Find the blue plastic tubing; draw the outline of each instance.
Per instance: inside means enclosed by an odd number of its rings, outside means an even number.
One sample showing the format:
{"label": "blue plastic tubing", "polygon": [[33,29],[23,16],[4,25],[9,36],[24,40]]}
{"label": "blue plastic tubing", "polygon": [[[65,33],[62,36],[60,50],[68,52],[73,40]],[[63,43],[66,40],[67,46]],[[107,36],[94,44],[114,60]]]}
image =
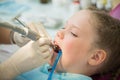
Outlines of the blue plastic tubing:
{"label": "blue plastic tubing", "polygon": [[47,80],[52,80],[52,76],[56,67],[59,60],[62,54],[62,52],[63,51],[59,50],[58,55],[56,58],[54,63],[52,67],[52,70],[49,75]]}

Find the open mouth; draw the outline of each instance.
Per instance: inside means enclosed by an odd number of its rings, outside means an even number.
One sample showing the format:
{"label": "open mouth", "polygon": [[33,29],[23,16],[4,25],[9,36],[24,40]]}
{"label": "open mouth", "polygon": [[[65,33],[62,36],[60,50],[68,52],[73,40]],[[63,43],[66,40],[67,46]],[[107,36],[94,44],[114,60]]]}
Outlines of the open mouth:
{"label": "open mouth", "polygon": [[58,51],[61,50],[59,46],[58,45],[54,45],[54,47],[53,48],[56,53],[60,52]]}
{"label": "open mouth", "polygon": [[53,49],[57,54],[61,49],[57,41],[53,41],[53,46],[54,44]]}
{"label": "open mouth", "polygon": [[59,46],[55,44],[52,44],[50,45],[54,51],[55,52],[57,53],[61,50]]}
{"label": "open mouth", "polygon": [[53,44],[52,49],[53,47],[53,51],[54,51],[50,61],[49,62],[50,65],[52,66],[55,60],[58,55],[58,54],[61,49],[57,44]]}

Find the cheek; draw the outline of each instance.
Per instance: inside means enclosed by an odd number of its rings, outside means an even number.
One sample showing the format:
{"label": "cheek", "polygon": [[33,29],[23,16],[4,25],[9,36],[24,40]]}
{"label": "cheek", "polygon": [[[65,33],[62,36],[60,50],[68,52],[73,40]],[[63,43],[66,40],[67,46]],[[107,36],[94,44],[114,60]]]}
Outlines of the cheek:
{"label": "cheek", "polygon": [[74,44],[73,40],[65,40],[63,44],[63,51],[67,54],[69,54],[74,51],[71,50],[74,50]]}
{"label": "cheek", "polygon": [[64,63],[67,62],[65,63],[70,63],[74,61],[76,58],[77,53],[78,55],[78,50],[76,48],[78,45],[75,44],[74,40],[70,39],[72,40],[68,39],[70,40],[65,40],[62,46],[63,55],[62,59],[63,58]]}
{"label": "cheek", "polygon": [[62,48],[63,46],[63,52],[64,50],[65,54],[68,54],[73,56],[77,54],[79,54],[80,50],[82,46],[81,45],[78,41],[79,40],[73,39],[66,39],[68,40],[64,40],[63,44]]}
{"label": "cheek", "polygon": [[[70,60],[76,61],[85,56],[89,48],[87,44],[83,41],[79,40],[80,41],[71,39],[67,40],[69,39],[65,40],[64,41],[62,46],[63,54],[63,58],[69,62],[69,61],[73,62]],[[78,58],[77,59],[77,57],[78,57]]]}
{"label": "cheek", "polygon": [[[75,48],[78,46],[75,42],[75,41],[71,39],[70,41],[70,39],[68,40],[69,39],[65,40],[64,41],[62,45],[62,49],[63,53],[61,58],[61,62],[62,66],[64,69],[64,70],[68,71],[72,68],[74,67],[74,68],[79,64],[78,61],[80,58],[78,58],[79,52],[80,51]],[[77,57],[76,58],[76,56],[77,56]]]}

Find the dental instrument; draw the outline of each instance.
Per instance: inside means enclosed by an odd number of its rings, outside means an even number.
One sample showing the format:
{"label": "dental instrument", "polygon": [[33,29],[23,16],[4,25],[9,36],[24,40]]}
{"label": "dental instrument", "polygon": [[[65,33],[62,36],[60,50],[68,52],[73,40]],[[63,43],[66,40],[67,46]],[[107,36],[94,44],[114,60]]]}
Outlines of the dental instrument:
{"label": "dental instrument", "polygon": [[[37,41],[41,36],[37,33],[26,27],[23,27],[17,26],[9,22],[1,21],[0,22],[0,27],[2,27],[10,29],[15,32],[17,32],[21,34],[25,37],[27,37],[32,40],[35,41]],[[55,52],[58,52],[59,48],[57,45],[52,45],[54,44],[50,43],[50,47],[52,47]]]}
{"label": "dental instrument", "polygon": [[0,27],[4,27],[10,29],[23,35],[26,37],[27,37],[34,41],[38,40],[40,38],[40,34],[39,36],[36,32],[34,32],[31,30],[27,28],[14,25],[13,24],[8,22],[0,21]]}
{"label": "dental instrument", "polygon": [[18,17],[13,18],[18,21],[21,25],[28,28],[27,25],[26,25],[21,21],[18,19]]}
{"label": "dental instrument", "polygon": [[62,54],[62,51],[60,50],[59,49],[58,54],[52,67],[52,69],[49,75],[47,80],[52,80],[52,77],[57,65],[60,58]]}

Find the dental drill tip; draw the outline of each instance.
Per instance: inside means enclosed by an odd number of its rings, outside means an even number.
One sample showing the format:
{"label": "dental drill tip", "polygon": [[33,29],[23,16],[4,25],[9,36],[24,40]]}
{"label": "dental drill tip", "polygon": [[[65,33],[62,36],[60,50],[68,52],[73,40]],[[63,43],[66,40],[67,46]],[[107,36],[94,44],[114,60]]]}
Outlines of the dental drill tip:
{"label": "dental drill tip", "polygon": [[50,46],[51,46],[56,53],[58,53],[60,49],[59,46],[51,44]]}

